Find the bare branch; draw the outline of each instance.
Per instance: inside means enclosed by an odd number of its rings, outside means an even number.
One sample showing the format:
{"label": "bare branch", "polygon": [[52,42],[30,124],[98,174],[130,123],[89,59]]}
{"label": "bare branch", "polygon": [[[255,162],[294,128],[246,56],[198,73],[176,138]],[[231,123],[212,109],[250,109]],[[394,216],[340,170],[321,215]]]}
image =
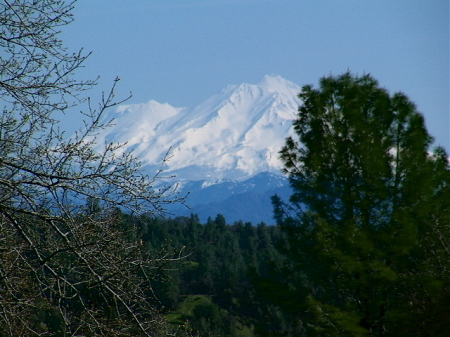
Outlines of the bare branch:
{"label": "bare branch", "polygon": [[[47,336],[51,334],[77,335],[152,336],[164,334],[166,324],[155,308],[156,299],[152,290],[152,280],[161,268],[182,258],[182,254],[162,252],[159,256],[151,256],[139,243],[134,225],[123,226],[120,210],[138,214],[162,214],[167,203],[184,201],[176,193],[176,187],[155,188],[162,176],[162,167],[152,176],[142,173],[140,162],[129,153],[123,151],[123,144],[105,144],[100,150],[95,137],[113,122],[104,118],[106,111],[126,101],[115,97],[117,78],[95,109],[90,98],[83,97],[83,92],[96,84],[96,80],[80,81],[73,77],[74,72],[83,65],[89,55],[81,51],[69,53],[58,36],[59,28],[71,22],[74,1],[48,0],[4,0],[0,5],[0,100],[3,104],[0,119],[0,260],[0,332],[6,336]],[[68,139],[58,126],[61,114],[74,113],[77,108],[85,126]],[[93,211],[89,203],[98,203],[98,210]]]}

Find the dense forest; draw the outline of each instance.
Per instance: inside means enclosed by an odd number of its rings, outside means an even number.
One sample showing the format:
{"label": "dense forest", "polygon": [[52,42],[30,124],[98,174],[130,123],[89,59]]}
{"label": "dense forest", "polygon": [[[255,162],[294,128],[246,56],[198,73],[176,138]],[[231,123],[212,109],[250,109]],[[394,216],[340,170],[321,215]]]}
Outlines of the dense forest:
{"label": "dense forest", "polygon": [[199,336],[263,336],[284,335],[301,336],[300,332],[286,316],[282,314],[279,308],[271,303],[270,298],[279,295],[271,282],[272,278],[281,277],[275,273],[286,261],[277,249],[287,242],[277,226],[268,226],[262,223],[255,226],[250,223],[239,222],[229,225],[223,216],[219,215],[203,224],[199,223],[198,218],[194,214],[190,217],[179,217],[174,219],[152,218],[145,217],[137,219],[124,215],[125,222],[137,224],[139,231],[139,238],[147,249],[157,252],[162,250],[175,254],[179,252],[183,257],[175,268],[172,264],[165,271],[163,277],[153,284],[155,293],[160,301],[160,307],[171,324]]}

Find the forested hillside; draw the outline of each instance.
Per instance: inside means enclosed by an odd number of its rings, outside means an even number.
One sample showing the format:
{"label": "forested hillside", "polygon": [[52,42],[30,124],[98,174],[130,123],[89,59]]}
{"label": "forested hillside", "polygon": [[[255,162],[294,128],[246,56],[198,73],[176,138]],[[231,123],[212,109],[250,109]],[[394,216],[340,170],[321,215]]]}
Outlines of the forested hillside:
{"label": "forested hillside", "polygon": [[270,298],[280,295],[271,283],[275,284],[273,278],[281,277],[275,270],[280,270],[286,261],[277,249],[285,244],[285,237],[277,226],[268,226],[263,223],[255,225],[248,223],[238,222],[228,225],[225,218],[219,214],[214,219],[210,218],[205,224],[200,223],[196,215],[171,219],[143,217],[138,219],[124,215],[125,222],[139,226],[139,238],[144,246],[155,253],[164,250],[167,254],[183,256],[175,268],[172,264],[164,273],[164,277],[154,284],[154,290],[161,303],[160,307],[172,325],[197,336],[263,336],[284,335],[301,336],[301,332],[294,327],[289,317],[284,315],[277,306],[271,304]]}

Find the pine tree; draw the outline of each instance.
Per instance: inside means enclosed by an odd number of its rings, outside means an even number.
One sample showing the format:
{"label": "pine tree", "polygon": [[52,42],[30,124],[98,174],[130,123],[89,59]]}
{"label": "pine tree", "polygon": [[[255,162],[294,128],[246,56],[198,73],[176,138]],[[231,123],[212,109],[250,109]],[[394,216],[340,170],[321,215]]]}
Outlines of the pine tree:
{"label": "pine tree", "polygon": [[[443,149],[438,149],[432,154],[428,151],[433,138],[426,131],[423,118],[405,95],[401,93],[390,94],[369,75],[359,77],[346,73],[340,76],[321,78],[319,90],[306,85],[299,96],[302,101],[297,119],[294,123],[295,137],[289,137],[280,153],[293,190],[289,203],[273,198],[276,218],[289,240],[288,255],[292,260],[296,269],[306,274],[306,280],[299,279],[296,286],[298,292],[308,291],[305,303],[295,308],[307,327],[320,336],[361,336],[420,335],[432,325],[443,323],[435,321],[426,314],[427,294],[434,294],[433,301],[437,303],[448,297],[448,275],[441,272],[449,266],[443,256],[448,256],[449,220],[448,190],[449,182],[447,155]],[[411,310],[417,314],[414,326],[421,325],[421,329],[412,329],[408,314]],[[441,246],[437,245],[434,240],[440,240]]]}

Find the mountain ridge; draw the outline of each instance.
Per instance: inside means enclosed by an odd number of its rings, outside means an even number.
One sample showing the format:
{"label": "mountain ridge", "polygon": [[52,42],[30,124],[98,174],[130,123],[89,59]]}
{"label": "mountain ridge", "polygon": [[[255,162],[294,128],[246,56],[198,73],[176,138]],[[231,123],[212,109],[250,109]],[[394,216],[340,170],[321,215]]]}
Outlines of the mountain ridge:
{"label": "mountain ridge", "polygon": [[181,180],[196,180],[203,179],[212,183],[224,179],[242,181],[262,172],[278,173],[281,166],[278,157],[278,152],[291,129],[299,103],[297,95],[300,91],[300,87],[278,76],[266,76],[257,84],[248,84],[232,85],[197,105],[191,108],[176,108],[167,103],[162,104],[152,100],[142,104],[123,105],[106,118],[114,118],[116,126],[98,135],[99,142],[112,142],[127,143],[122,150],[133,150],[135,155],[141,160],[144,168],[149,170],[157,168],[167,151],[171,147],[171,157],[164,168],[166,173],[175,175]]}
{"label": "mountain ridge", "polygon": [[203,221],[220,213],[229,221],[234,222],[240,220],[255,223],[264,222],[268,224],[274,223],[270,198],[274,193],[288,199],[291,191],[286,177],[281,174],[281,163],[278,157],[278,153],[284,144],[286,137],[292,133],[292,123],[296,116],[300,101],[297,96],[301,90],[299,86],[276,75],[266,75],[256,84],[229,85],[219,93],[192,107],[174,107],[167,103],[160,103],[153,100],[139,104],[122,105],[105,118],[115,118],[114,126],[97,135],[97,143],[125,143],[122,151],[132,150],[150,176],[161,168],[161,162],[170,148],[169,160],[165,161],[163,168],[165,176],[175,176],[168,183],[177,182],[181,194],[189,193],[186,202],[189,208],[179,205],[168,205],[167,211],[174,216],[188,216],[194,212]]}
{"label": "mountain ridge", "polygon": [[181,191],[189,193],[187,200],[188,208],[175,204],[168,205],[167,210],[171,216],[188,216],[195,213],[199,218],[201,222],[206,223],[208,218],[212,218],[218,214],[222,214],[229,223],[233,223],[239,221],[249,222],[256,224],[263,222],[270,225],[275,224],[271,200],[272,195],[277,195],[283,199],[287,200],[292,193],[287,178],[267,172],[261,172],[253,177],[241,182],[230,180],[206,186],[203,186],[203,181],[190,182],[181,188]]}

